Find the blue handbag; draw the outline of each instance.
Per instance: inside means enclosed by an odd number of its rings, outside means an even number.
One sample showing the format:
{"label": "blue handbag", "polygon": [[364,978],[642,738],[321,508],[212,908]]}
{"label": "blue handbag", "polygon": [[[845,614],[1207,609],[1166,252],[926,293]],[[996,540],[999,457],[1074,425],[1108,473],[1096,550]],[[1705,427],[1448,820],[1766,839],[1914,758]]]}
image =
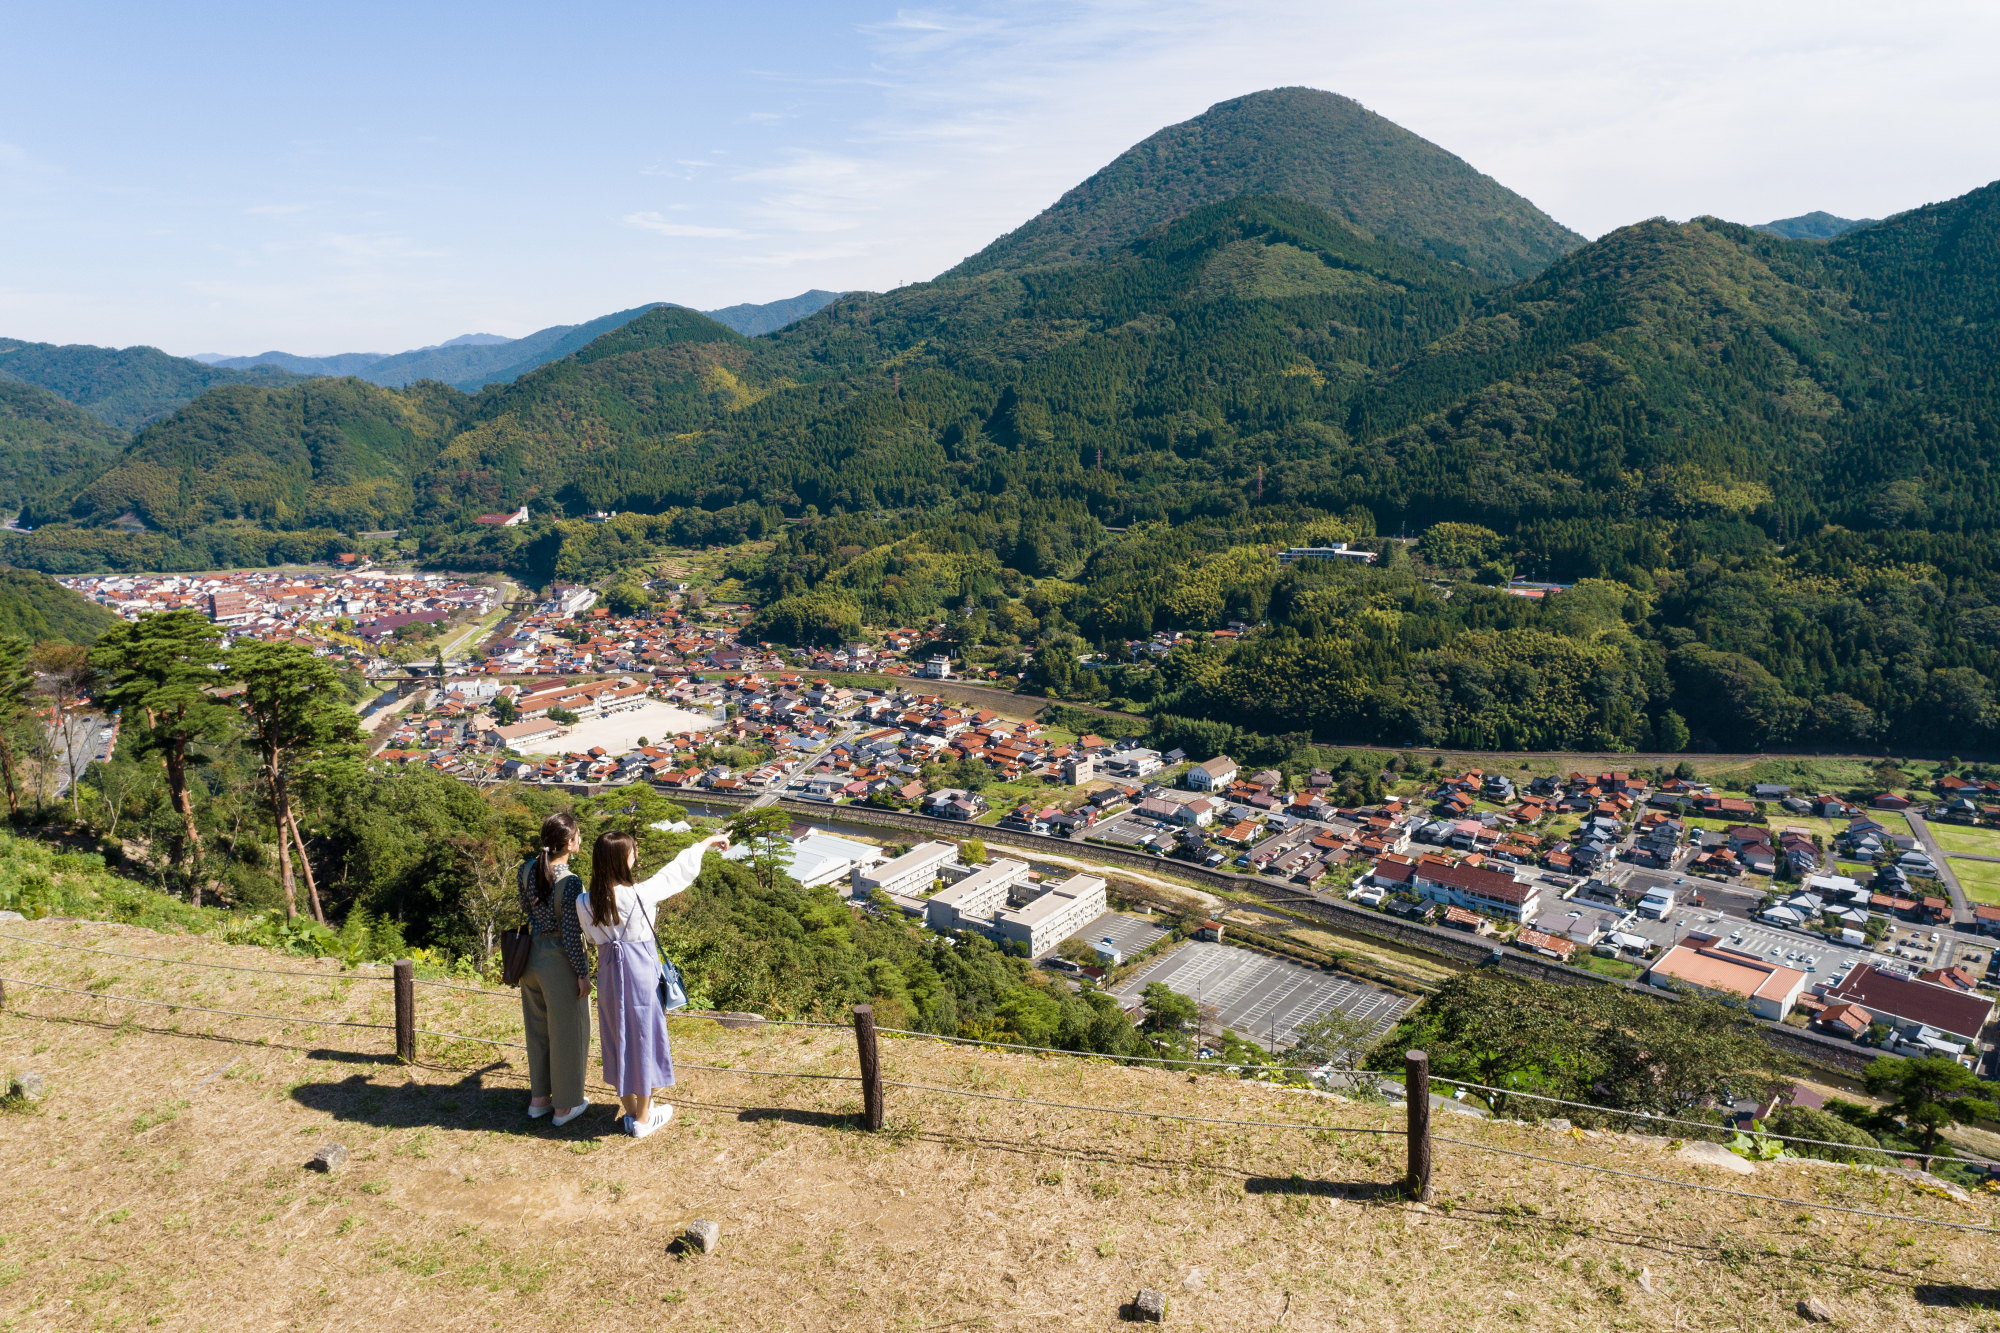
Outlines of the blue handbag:
{"label": "blue handbag", "polygon": [[662,954],[653,917],[649,914],[648,923],[655,947],[655,953],[660,965],[661,973],[657,986],[657,992],[663,1012],[668,1012],[685,1007],[689,1003],[682,976],[677,966]]}

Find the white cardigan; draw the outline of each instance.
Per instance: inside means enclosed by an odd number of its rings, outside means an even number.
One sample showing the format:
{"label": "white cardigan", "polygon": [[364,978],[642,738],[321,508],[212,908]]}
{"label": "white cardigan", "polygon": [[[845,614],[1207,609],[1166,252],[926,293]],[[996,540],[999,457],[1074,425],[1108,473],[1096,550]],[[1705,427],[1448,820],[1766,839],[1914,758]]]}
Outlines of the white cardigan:
{"label": "white cardigan", "polygon": [[699,875],[708,846],[703,842],[691,845],[647,879],[635,885],[617,887],[615,891],[618,923],[609,927],[597,925],[593,919],[589,892],[585,892],[575,902],[583,937],[593,944],[601,946],[615,939],[650,944],[654,935],[647,922],[656,916],[660,903],[686,890]]}

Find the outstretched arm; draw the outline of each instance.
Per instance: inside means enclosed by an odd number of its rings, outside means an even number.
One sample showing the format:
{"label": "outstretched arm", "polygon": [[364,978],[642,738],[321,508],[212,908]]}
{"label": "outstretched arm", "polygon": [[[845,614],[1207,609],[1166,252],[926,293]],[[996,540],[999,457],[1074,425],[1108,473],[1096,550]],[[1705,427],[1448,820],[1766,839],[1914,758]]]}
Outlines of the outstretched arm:
{"label": "outstretched arm", "polygon": [[699,875],[706,852],[712,848],[719,850],[729,847],[728,834],[716,834],[691,845],[647,879],[632,887],[643,908],[650,912],[661,902],[686,890]]}

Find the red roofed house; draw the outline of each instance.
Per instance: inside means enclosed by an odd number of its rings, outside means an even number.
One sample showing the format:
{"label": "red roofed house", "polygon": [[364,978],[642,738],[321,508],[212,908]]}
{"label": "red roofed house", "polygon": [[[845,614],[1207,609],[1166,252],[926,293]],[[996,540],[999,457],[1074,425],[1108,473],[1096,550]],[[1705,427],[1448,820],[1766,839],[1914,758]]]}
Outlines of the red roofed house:
{"label": "red roofed house", "polygon": [[1488,919],[1476,913],[1457,906],[1447,906],[1441,923],[1449,928],[1468,930],[1482,936],[1494,934],[1494,927]]}
{"label": "red roofed house", "polygon": [[1521,947],[1567,963],[1578,945],[1573,940],[1531,929],[1525,928],[1516,933],[1515,943]]}
{"label": "red roofed house", "polygon": [[1651,965],[1644,979],[1651,984],[1668,988],[1677,983],[1713,992],[1734,994],[1744,999],[1753,1014],[1773,1021],[1782,1020],[1803,992],[1807,978],[1804,972],[1729,951],[1684,943],[1673,946]]}
{"label": "red roofed house", "polygon": [[1874,1022],[1873,1014],[1860,1006],[1849,1003],[1834,1005],[1825,1009],[1815,1020],[1815,1025],[1826,1031],[1853,1039],[1857,1039],[1868,1031]]}
{"label": "red roofed house", "polygon": [[1540,885],[1519,881],[1510,870],[1500,870],[1427,856],[1416,862],[1409,883],[1411,888],[1424,897],[1441,904],[1458,906],[1517,921],[1533,917],[1539,907]]}
{"label": "red roofed house", "polygon": [[1991,1016],[1994,1000],[1931,981],[1906,978],[1882,971],[1866,963],[1855,967],[1844,982],[1826,992],[1828,1003],[1860,1004],[1880,1018],[1933,1027],[1967,1042],[1976,1041]]}

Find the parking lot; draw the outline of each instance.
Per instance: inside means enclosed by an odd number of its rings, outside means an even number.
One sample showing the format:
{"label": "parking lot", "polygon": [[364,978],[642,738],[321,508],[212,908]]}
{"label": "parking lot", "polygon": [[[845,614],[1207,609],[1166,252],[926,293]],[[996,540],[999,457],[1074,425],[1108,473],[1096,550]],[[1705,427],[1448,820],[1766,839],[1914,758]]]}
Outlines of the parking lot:
{"label": "parking lot", "polygon": [[1126,1004],[1137,1002],[1147,984],[1157,981],[1215,1014],[1206,1026],[1211,1033],[1231,1030],[1270,1049],[1284,1049],[1295,1040],[1297,1029],[1337,1008],[1374,1024],[1374,1036],[1384,1034],[1415,1002],[1412,998],[1224,944],[1191,942],[1134,974],[1113,993]]}
{"label": "parking lot", "polygon": [[1701,908],[1686,908],[1660,920],[1635,918],[1622,929],[1641,936],[1663,948],[1677,942],[1690,930],[1716,933],[1724,943],[1737,936],[1737,943],[1729,946],[1806,972],[1815,986],[1859,960],[1881,966],[1917,970],[1961,964],[1977,976],[1984,976],[1993,952],[1987,942],[1962,940],[1946,930],[1895,921],[1885,938],[1867,950],[1831,943],[1818,935],[1784,929]]}
{"label": "parking lot", "polygon": [[1090,828],[1088,836],[1092,839],[1134,848],[1138,847],[1143,839],[1150,837],[1163,844],[1171,845],[1175,830],[1171,825],[1140,815],[1128,813]]}
{"label": "parking lot", "polygon": [[1117,912],[1107,912],[1070,937],[1092,945],[1108,936],[1124,957],[1130,958],[1165,937],[1170,931],[1157,918],[1138,916]]}

